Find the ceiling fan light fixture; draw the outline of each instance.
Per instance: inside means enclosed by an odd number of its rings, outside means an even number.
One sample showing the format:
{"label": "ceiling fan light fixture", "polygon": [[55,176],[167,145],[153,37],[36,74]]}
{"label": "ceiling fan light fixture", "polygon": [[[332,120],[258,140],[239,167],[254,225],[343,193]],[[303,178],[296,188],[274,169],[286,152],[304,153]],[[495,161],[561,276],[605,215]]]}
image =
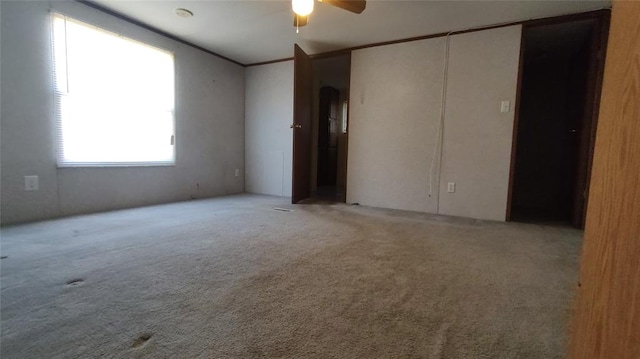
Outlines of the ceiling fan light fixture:
{"label": "ceiling fan light fixture", "polygon": [[314,0],[292,0],[292,8],[295,13],[301,16],[305,16],[310,15],[314,8]]}

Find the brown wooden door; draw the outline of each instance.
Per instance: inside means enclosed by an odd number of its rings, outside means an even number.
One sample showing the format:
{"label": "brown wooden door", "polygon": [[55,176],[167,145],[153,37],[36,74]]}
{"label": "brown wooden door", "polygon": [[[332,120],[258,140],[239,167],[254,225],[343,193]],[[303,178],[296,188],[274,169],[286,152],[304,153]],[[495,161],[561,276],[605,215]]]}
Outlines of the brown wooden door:
{"label": "brown wooden door", "polygon": [[581,255],[580,271],[570,344],[567,359],[640,359],[640,121],[640,14],[640,1],[614,1],[604,76],[602,98],[599,114],[586,224]]}
{"label": "brown wooden door", "polygon": [[296,44],[294,47],[294,94],[293,143],[292,194],[292,203],[297,203],[309,197],[311,184],[311,147],[312,85],[312,65],[310,57]]}

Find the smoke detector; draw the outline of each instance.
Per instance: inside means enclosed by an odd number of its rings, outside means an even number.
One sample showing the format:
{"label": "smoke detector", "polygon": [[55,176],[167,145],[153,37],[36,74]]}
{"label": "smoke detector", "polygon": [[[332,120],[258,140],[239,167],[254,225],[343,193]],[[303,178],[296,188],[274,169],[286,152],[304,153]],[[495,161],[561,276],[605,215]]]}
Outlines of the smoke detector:
{"label": "smoke detector", "polygon": [[174,10],[177,16],[184,18],[192,17],[193,16],[193,12],[190,11],[190,10],[182,8],[178,8]]}

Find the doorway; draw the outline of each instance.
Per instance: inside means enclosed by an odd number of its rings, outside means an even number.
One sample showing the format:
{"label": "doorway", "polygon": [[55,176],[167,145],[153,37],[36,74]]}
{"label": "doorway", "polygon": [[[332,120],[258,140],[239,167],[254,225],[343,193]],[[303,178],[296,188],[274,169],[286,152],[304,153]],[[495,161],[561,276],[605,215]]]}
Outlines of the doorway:
{"label": "doorway", "polygon": [[514,155],[512,159],[512,170],[508,219],[513,221],[571,225],[578,228],[583,228],[585,214],[597,116],[603,64],[604,22],[599,19],[588,19],[579,21],[528,26],[523,28],[519,100],[516,129],[514,133]]}
{"label": "doorway", "polygon": [[346,202],[346,175],[348,136],[348,108],[350,69],[350,54],[312,59],[314,74],[314,86],[312,108],[312,131],[311,196],[314,201]]}

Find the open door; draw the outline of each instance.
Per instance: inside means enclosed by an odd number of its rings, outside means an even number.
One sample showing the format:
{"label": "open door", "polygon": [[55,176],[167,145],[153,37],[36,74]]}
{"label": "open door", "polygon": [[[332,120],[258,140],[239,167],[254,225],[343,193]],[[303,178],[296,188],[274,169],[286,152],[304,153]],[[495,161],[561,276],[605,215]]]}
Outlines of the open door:
{"label": "open door", "polygon": [[292,128],[293,130],[293,156],[292,179],[292,203],[297,203],[305,199],[310,197],[311,177],[311,133],[312,101],[312,79],[313,73],[311,59],[297,44],[294,47],[294,100],[293,111],[294,115]]}

